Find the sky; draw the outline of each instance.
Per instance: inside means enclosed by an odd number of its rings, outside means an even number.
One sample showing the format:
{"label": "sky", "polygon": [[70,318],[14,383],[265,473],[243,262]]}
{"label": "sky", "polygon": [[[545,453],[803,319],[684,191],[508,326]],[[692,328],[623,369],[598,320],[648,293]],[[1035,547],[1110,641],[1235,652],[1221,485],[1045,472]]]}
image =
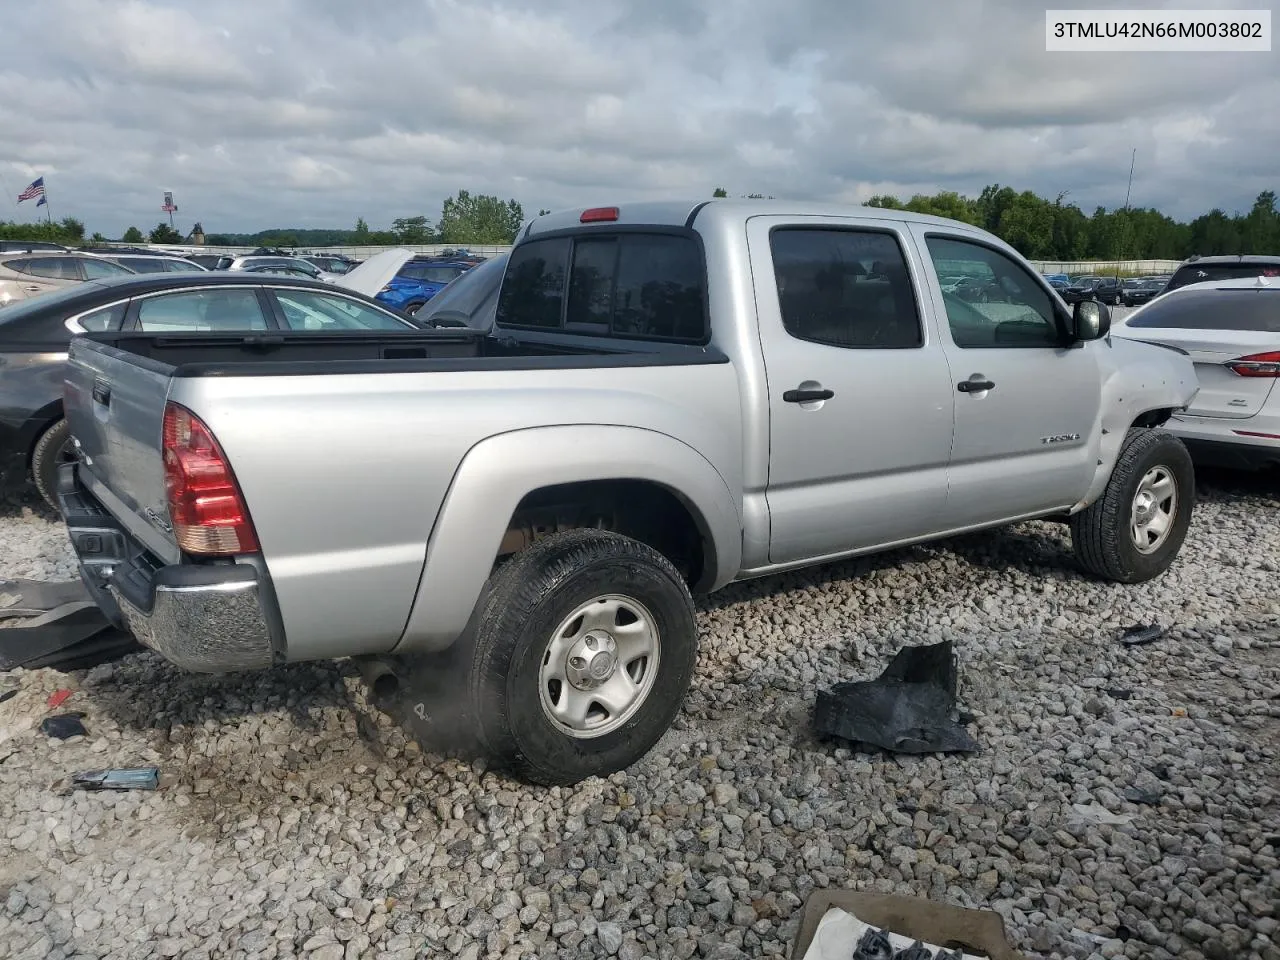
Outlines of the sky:
{"label": "sky", "polygon": [[[529,216],[541,209],[641,199],[702,198],[721,185],[732,193],[859,203],[880,192],[903,196],[947,188],[971,195],[996,182],[1092,208],[1123,206],[1131,155],[1137,149],[1131,202],[1185,219],[1216,207],[1241,212],[1263,189],[1280,189],[1280,45],[1270,53],[1046,53],[1044,4],[1015,0],[579,0],[379,0],[362,5],[351,0],[43,0],[4,4],[0,32],[0,219],[34,220],[33,200],[15,207],[14,197],[34,176],[45,175],[53,217],[73,215],[108,236],[161,221],[162,191],[174,191],[180,231],[199,220],[207,232],[250,232],[270,227],[350,227],[361,216],[376,230],[400,215],[439,218],[442,200],[460,189],[518,199]],[[1195,1],[1180,6],[1273,9],[1278,0]]]}

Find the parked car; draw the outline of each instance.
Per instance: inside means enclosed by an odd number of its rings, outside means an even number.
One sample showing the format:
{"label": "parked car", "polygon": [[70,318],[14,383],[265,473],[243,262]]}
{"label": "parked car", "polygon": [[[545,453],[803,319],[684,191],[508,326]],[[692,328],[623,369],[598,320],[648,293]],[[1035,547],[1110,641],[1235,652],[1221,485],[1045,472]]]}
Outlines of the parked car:
{"label": "parked car", "polygon": [[185,258],[208,270],[214,270],[221,259],[221,255],[217,254],[209,254],[190,253],[181,255]]}
{"label": "parked car", "polygon": [[966,277],[957,283],[950,292],[966,301],[983,303],[992,302],[1001,302],[1007,300],[1006,293],[994,277]]}
{"label": "parked car", "polygon": [[314,281],[272,277],[240,271],[234,273],[206,271],[198,274],[154,273],[80,283],[0,311],[0,487],[19,488],[30,476],[44,499],[55,506],[56,467],[72,455],[62,403],[68,345],[74,335],[88,331],[211,332],[216,330],[273,331],[280,329],[337,332],[352,330],[416,330],[412,323],[367,296]]}
{"label": "parked car", "polygon": [[322,271],[330,274],[339,275],[347,273],[357,265],[358,261],[345,256],[337,255],[320,255],[312,254],[301,257]]}
{"label": "parked car", "polygon": [[205,267],[189,259],[175,256],[144,253],[125,253],[95,252],[96,255],[127,267],[136,273],[187,272],[206,272]]}
{"label": "parked car", "polygon": [[1061,294],[1066,304],[1072,304],[1087,300],[1092,300],[1112,305],[1118,305],[1121,301],[1120,283],[1115,277],[1086,276],[1072,282]]}
{"label": "parked car", "polygon": [[500,287],[510,255],[503,252],[483,262],[458,276],[448,284],[414,315],[413,319],[420,327],[461,327],[487,331],[491,329],[495,318]]}
{"label": "parked car", "polygon": [[1155,297],[1160,291],[1161,286],[1158,281],[1150,278],[1124,280],[1121,289],[1121,301],[1124,306],[1133,307],[1146,303]]}
{"label": "parked car", "polygon": [[378,299],[410,316],[415,315],[423,306],[449,283],[476,265],[468,260],[444,260],[428,257],[416,257],[404,266],[396,276],[378,294]]}
{"label": "parked car", "polygon": [[1070,285],[1071,281],[1068,275],[1063,273],[1054,273],[1052,274],[1044,274],[1044,279],[1056,290],[1061,290]]}
{"label": "parked car", "polygon": [[[407,720],[433,731],[467,732],[491,756],[529,781],[563,784],[624,768],[646,753],[676,717],[697,659],[697,632],[691,595],[757,576],[1039,516],[1069,522],[1079,564],[1099,578],[1133,584],[1159,576],[1174,562],[1190,521],[1195,481],[1185,447],[1158,426],[1193,400],[1197,387],[1191,361],[1171,349],[1110,339],[1107,307],[1088,301],[1070,311],[1014,249],[977,227],[905,211],[762,201],[717,200],[595,208],[538,216],[521,229],[503,276],[491,332],[421,331],[420,340],[362,333],[310,343],[282,330],[267,348],[233,335],[192,339],[102,332],[73,339],[65,404],[83,459],[60,469],[59,496],[85,581],[106,615],[182,668],[213,672],[258,669],[282,662],[353,656],[383,690],[401,682]],[[938,262],[996,276],[1009,301],[981,311],[938,285]]]}
{"label": "parked car", "polygon": [[1168,292],[1187,285],[1210,281],[1257,277],[1280,277],[1280,256],[1252,255],[1220,256],[1192,257],[1177,268],[1161,292]]}
{"label": "parked car", "polygon": [[290,267],[313,279],[322,279],[327,275],[319,267],[300,257],[269,255],[222,255],[215,266],[217,270],[237,271],[257,267]]}
{"label": "parked car", "polygon": [[95,256],[74,252],[52,252],[46,253],[0,255],[0,307],[45,295],[57,290],[89,280],[121,275],[131,275],[134,271],[127,267]]}
{"label": "parked car", "polygon": [[1115,325],[1115,337],[1165,345],[1186,352],[1195,364],[1201,389],[1187,410],[1174,415],[1166,426],[1188,446],[1194,458],[1203,463],[1249,469],[1280,465],[1280,391],[1275,388],[1280,375],[1280,277],[1258,277],[1203,282],[1179,287],[1134,312]]}

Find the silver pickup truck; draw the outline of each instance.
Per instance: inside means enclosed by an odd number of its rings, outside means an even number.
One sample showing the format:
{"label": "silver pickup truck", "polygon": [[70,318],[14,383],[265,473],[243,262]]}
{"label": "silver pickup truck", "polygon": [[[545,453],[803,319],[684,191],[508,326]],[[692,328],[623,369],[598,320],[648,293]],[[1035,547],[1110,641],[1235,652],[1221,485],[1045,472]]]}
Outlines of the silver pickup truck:
{"label": "silver pickup truck", "polygon": [[1084,301],[1073,312],[1007,244],[969,225],[892,210],[729,200],[594,208],[541,216],[523,226],[500,283],[495,322],[489,331],[239,335],[89,334],[72,342],[65,405],[80,456],[59,475],[59,497],[84,576],[104,610],[173,663],[198,671],[248,671],[290,661],[350,657],[402,674],[404,663],[429,664],[434,697],[408,691],[417,723],[447,716],[519,777],[562,784],[627,767],[651,747],[675,718],[695,665],[697,638],[692,594],[792,568],[1038,517],[1068,521],[1083,570],[1125,584],[1157,577],[1176,559],[1195,498],[1191,465],[1182,444],[1158,427],[1198,391],[1191,361],[1174,350],[1110,338],[1107,308]]}

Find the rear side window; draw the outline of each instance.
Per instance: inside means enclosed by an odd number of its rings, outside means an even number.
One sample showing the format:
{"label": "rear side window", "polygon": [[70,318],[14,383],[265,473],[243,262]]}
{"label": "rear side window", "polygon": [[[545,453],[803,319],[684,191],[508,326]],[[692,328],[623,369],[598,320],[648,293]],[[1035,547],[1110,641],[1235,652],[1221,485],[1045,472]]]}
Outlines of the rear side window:
{"label": "rear side window", "polygon": [[1247,263],[1205,264],[1189,264],[1177,268],[1166,289],[1171,290],[1196,283],[1229,279],[1244,279],[1262,276],[1280,276],[1280,264],[1251,264]]}
{"label": "rear side window", "polygon": [[207,332],[265,330],[268,326],[255,291],[251,289],[225,290],[192,291],[151,297],[140,301],[138,312],[138,329],[149,332],[169,332],[188,331]]}
{"label": "rear side window", "polygon": [[519,246],[513,250],[501,290],[496,321],[501,325],[540,328],[557,328],[561,326],[567,264],[571,241],[566,238],[533,241]]}
{"label": "rear side window", "polygon": [[166,261],[156,258],[139,258],[124,259],[120,262],[136,273],[159,273],[165,270]]}
{"label": "rear side window", "polygon": [[908,348],[922,346],[923,340],[917,305],[905,258],[896,239],[888,233],[860,230],[781,228],[771,234],[771,248],[782,316],[787,333],[798,339],[845,348]]}
{"label": "rear side window", "polygon": [[512,253],[500,295],[497,317],[500,325],[529,326],[631,338],[697,342],[706,341],[705,274],[700,246],[689,236],[669,234],[628,233],[615,235],[595,232],[588,236],[542,240],[520,245]]}
{"label": "rear side window", "polygon": [[63,257],[50,257],[48,258],[34,258],[28,261],[26,272],[34,276],[50,279],[71,280],[79,281],[81,277],[75,259]]}
{"label": "rear side window", "polygon": [[1165,295],[1153,301],[1125,323],[1128,328],[1142,328],[1225,330],[1280,334],[1280,290],[1225,290],[1189,291],[1183,294]]}
{"label": "rear side window", "polygon": [[116,329],[121,325],[127,304],[120,303],[91,312],[79,317],[77,322],[80,327],[89,332],[99,332]]}

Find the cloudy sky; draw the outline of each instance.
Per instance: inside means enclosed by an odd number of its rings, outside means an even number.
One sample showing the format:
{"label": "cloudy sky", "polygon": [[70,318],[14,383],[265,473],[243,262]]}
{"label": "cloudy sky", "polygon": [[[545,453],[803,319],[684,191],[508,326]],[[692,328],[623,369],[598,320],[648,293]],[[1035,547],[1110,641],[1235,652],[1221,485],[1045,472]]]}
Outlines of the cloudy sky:
{"label": "cloudy sky", "polygon": [[[349,226],[361,215],[376,229],[403,215],[439,216],[442,199],[461,188],[519,199],[526,210],[633,198],[702,197],[714,189],[858,202],[876,193],[975,192],[991,181],[1067,197],[1086,209],[1123,204],[1131,147],[1138,148],[1132,201],[1187,218],[1214,206],[1246,210],[1260,189],[1280,188],[1280,53],[1096,54],[1045,53],[1044,6],[1024,0],[571,0],[377,0],[364,5],[350,0],[43,0],[4,4],[0,35],[0,218],[33,218],[32,201],[15,209],[12,198],[32,177],[45,174],[55,218],[72,214],[111,237],[132,223],[148,229],[161,219],[162,190],[174,190],[183,232],[198,218],[211,233],[281,226]],[[1271,8],[1277,0],[1238,0],[1218,6]]]}

